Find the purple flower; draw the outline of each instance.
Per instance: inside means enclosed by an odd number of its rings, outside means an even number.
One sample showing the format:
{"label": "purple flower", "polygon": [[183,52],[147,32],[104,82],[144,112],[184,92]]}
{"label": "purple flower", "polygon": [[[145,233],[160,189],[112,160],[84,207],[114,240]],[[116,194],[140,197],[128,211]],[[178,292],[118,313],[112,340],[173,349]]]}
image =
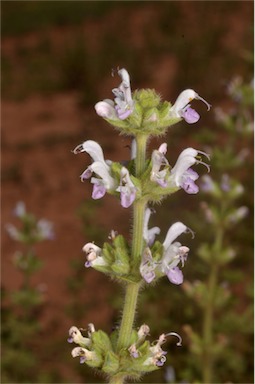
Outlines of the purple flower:
{"label": "purple flower", "polygon": [[150,249],[150,248],[146,247],[144,251],[142,256],[142,260],[140,266],[140,273],[143,278],[148,284],[152,282],[155,278],[156,277],[155,270],[157,266],[157,265],[153,259],[152,256]]}
{"label": "purple flower", "polygon": [[137,191],[135,186],[131,180],[128,169],[124,167],[121,168],[120,177],[120,186],[115,190],[119,192],[120,192],[121,202],[122,207],[127,208],[132,205],[136,197],[136,191]]}
{"label": "purple flower", "polygon": [[134,358],[138,358],[139,356],[139,352],[136,347],[136,344],[132,344],[129,348],[128,350],[130,354],[130,356]]}
{"label": "purple flower", "polygon": [[80,331],[77,327],[73,326],[69,329],[69,338],[67,339],[69,343],[73,343],[73,342],[82,346],[83,347],[85,347],[91,345],[91,341],[90,338],[83,337]]}
{"label": "purple flower", "polygon": [[199,176],[190,166],[197,164],[202,164],[207,167],[208,171],[210,170],[208,165],[197,158],[199,154],[202,154],[209,158],[207,154],[201,151],[196,150],[193,148],[187,148],[181,152],[174,167],[171,169],[169,181],[177,187],[183,188],[187,193],[192,194],[196,194],[199,190],[198,186],[195,184],[195,180],[197,180]]}
{"label": "purple flower", "polygon": [[133,103],[130,85],[130,77],[126,69],[121,69],[117,72],[122,79],[122,81],[118,88],[113,89],[112,91],[115,96],[114,100],[116,104],[115,108],[117,112],[119,119],[124,120],[133,112],[134,101]]}
{"label": "purple flower", "polygon": [[185,121],[190,124],[196,123],[199,120],[200,116],[195,110],[189,107],[186,107],[182,112],[181,114]]}
{"label": "purple flower", "polygon": [[177,267],[176,267],[169,269],[169,271],[167,272],[167,276],[170,282],[174,284],[179,285],[183,283],[183,274],[181,270]]}
{"label": "purple flower", "polygon": [[123,120],[127,119],[133,111],[134,107],[134,102],[132,98],[131,90],[130,85],[130,78],[128,73],[125,69],[121,69],[117,71],[119,75],[122,79],[122,81],[118,88],[114,88],[112,91],[115,97],[114,101],[107,99],[99,102],[95,105],[96,113],[100,116],[107,119],[114,120],[118,119]]}
{"label": "purple flower", "polygon": [[201,179],[200,187],[203,192],[212,192],[216,190],[216,188],[215,184],[212,179],[209,175],[203,175]]}
{"label": "purple flower", "polygon": [[89,267],[98,266],[98,265],[103,266],[107,265],[102,255],[102,249],[94,244],[95,243],[88,243],[84,245],[82,249],[86,254],[87,261],[85,263],[85,267]]}
{"label": "purple flower", "polygon": [[[105,194],[107,190],[113,190],[116,188],[116,184],[115,180],[111,175],[111,171],[110,167],[111,161],[107,160],[105,162],[103,151],[101,147],[96,141],[88,140],[77,146],[73,151],[75,154],[79,153],[84,152],[88,153],[94,161],[81,175],[81,181],[91,178],[91,183],[95,185],[93,186],[92,199],[98,199],[102,198]],[[91,177],[94,172],[99,178]]]}
{"label": "purple flower", "polygon": [[178,242],[174,242],[175,239],[188,230],[188,228],[184,224],[180,222],[175,222],[169,229],[166,236],[164,243],[163,242],[164,251],[160,266],[160,270],[167,276],[170,282],[177,285],[182,284],[183,280],[183,276],[182,271],[177,267],[180,262],[183,267],[186,260],[189,251],[189,247],[183,246]]}
{"label": "purple flower", "polygon": [[[150,178],[152,182],[153,181],[157,182],[161,187],[165,188],[167,185],[167,178],[168,174],[169,164],[165,156],[165,155],[167,151],[167,143],[162,143],[158,150],[154,150],[152,154],[152,169]],[[162,169],[160,168],[165,167]]]}
{"label": "purple flower", "polygon": [[199,189],[199,188],[195,183],[194,181],[198,179],[199,177],[198,173],[193,170],[192,168],[188,168],[186,172],[184,178],[183,176],[183,181],[181,187],[189,194],[194,194],[198,193]]}
{"label": "purple flower", "polygon": [[89,351],[88,349],[80,347],[76,347],[71,351],[72,357],[80,357],[80,363],[82,364],[86,361],[94,361],[98,360],[98,356],[97,356],[96,352],[92,351]]}
{"label": "purple flower", "polygon": [[211,105],[208,103],[193,90],[191,89],[186,89],[179,95],[175,103],[171,108],[170,111],[170,115],[174,117],[176,117],[183,118],[186,122],[190,124],[194,123],[198,121],[200,117],[198,113],[190,107],[190,103],[193,99],[200,100],[206,104],[207,105],[207,109],[210,110]]}

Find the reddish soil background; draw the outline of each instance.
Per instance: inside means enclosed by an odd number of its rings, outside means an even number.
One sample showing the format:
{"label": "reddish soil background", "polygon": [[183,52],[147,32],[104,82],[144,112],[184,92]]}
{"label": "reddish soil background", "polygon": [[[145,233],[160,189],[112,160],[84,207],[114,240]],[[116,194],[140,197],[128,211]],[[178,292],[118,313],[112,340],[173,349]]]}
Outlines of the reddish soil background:
{"label": "reddish soil background", "polygon": [[[45,218],[54,224],[55,237],[54,241],[47,241],[37,247],[38,255],[43,261],[44,265],[34,278],[34,284],[39,286],[45,291],[45,304],[40,321],[43,326],[42,335],[46,344],[53,342],[52,337],[65,340],[69,327],[73,325],[73,321],[67,313],[67,305],[73,300],[67,288],[67,279],[70,275],[70,261],[79,259],[82,265],[84,258],[81,249],[85,243],[94,240],[83,233],[81,221],[77,214],[77,210],[83,202],[91,198],[91,186],[89,182],[80,183],[79,176],[91,160],[85,154],[75,155],[71,152],[75,146],[88,139],[96,140],[103,146],[106,158],[117,160],[129,158],[129,139],[122,137],[95,114],[93,105],[80,108],[80,95],[74,91],[56,93],[45,96],[36,93],[20,101],[2,99],[2,285],[9,291],[18,289],[21,283],[21,276],[12,263],[12,257],[19,245],[9,238],[4,227],[6,223],[17,223],[11,212],[18,201],[24,201],[29,212],[33,212],[39,218]],[[90,322],[94,322],[97,328],[110,329],[113,319],[117,320],[119,315],[111,300],[113,295],[119,288],[100,273],[84,269],[85,278],[84,299],[80,304],[84,309],[82,324],[76,324],[85,327]],[[170,53],[149,61],[147,69],[151,67],[151,77],[142,83],[142,87],[155,87],[165,98],[177,96],[171,87],[174,77],[179,74],[178,58]],[[95,226],[105,233],[105,240],[111,229],[115,229],[128,236],[130,220],[130,213],[119,206],[118,202],[110,196],[106,196],[100,203],[100,207],[95,212]],[[246,29],[245,21],[250,11],[246,1],[237,12],[227,15],[225,21],[228,25],[222,38],[222,46],[234,51],[242,45]],[[134,46],[143,48],[146,43],[144,26],[149,25],[156,16],[154,6],[149,1],[143,9],[129,10],[127,27],[130,32],[129,38],[133,41]],[[124,15],[122,11],[114,10],[101,22],[89,21],[83,25],[84,36],[90,39],[91,47],[96,50],[101,36],[109,26],[120,20]],[[10,37],[2,39],[2,51],[11,57],[16,45],[22,43],[32,47],[41,35],[33,33],[18,37]],[[181,7],[185,28],[195,35],[199,33],[194,9],[185,2]],[[48,31],[57,50],[72,35],[72,29],[56,27]],[[119,79],[112,78],[109,73],[98,86],[98,93],[101,99],[111,96],[111,89],[119,83]],[[53,352],[47,364],[60,367],[62,373],[67,379],[79,381],[79,377],[60,363],[57,357]],[[210,14],[210,23],[217,23],[215,16]],[[16,76],[19,82],[19,68],[17,63]],[[66,353],[70,354],[70,346],[66,344]],[[155,27],[155,39],[159,32]]]}

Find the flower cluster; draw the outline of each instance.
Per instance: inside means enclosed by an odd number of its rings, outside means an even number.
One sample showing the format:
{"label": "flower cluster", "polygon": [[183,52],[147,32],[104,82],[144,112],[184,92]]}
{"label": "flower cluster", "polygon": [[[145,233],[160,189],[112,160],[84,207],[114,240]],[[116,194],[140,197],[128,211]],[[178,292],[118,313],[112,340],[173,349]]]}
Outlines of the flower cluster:
{"label": "flower cluster", "polygon": [[[109,160],[105,160],[102,148],[96,141],[88,140],[77,146],[74,150],[74,154],[85,152],[89,154],[93,160],[93,163],[85,169],[81,176],[81,182],[87,179],[91,179],[91,183],[93,184],[92,199],[101,199],[106,193],[106,192],[114,194],[114,192],[119,192],[122,207],[128,208],[132,204],[136,197],[137,189],[131,178],[128,170],[126,167],[119,165],[118,170],[114,172],[113,165],[116,164]],[[94,173],[97,177],[91,177]]]}
{"label": "flower cluster", "polygon": [[[191,168],[193,165],[200,164],[206,166],[209,172],[209,166],[201,160],[201,154],[209,158],[207,154],[193,148],[187,148],[181,152],[174,167],[171,168],[165,156],[167,149],[167,143],[161,144],[158,150],[154,150],[151,157],[151,161],[148,167],[148,172],[145,171],[142,180],[142,186],[138,179],[127,169],[131,167],[131,160],[127,168],[118,163],[115,163],[109,160],[105,160],[102,148],[96,141],[88,140],[76,147],[73,152],[76,154],[84,152],[88,153],[94,161],[90,164],[81,175],[81,182],[90,178],[93,185],[92,199],[100,199],[107,193],[114,194],[118,193],[122,207],[126,208],[130,207],[137,198],[140,198],[147,194],[148,184],[152,194],[148,196],[148,200],[154,201],[154,195],[161,199],[165,194],[170,194],[181,188],[185,190],[188,194],[194,194],[198,193],[199,189],[195,182],[200,175]],[[151,180],[153,184],[149,183]]]}
{"label": "flower cluster", "polygon": [[181,347],[182,343],[182,340],[179,334],[172,332],[165,334],[161,334],[156,342],[151,343],[146,339],[149,334],[150,330],[148,325],[144,324],[137,330],[134,330],[131,339],[131,343],[120,358],[114,351],[116,349],[115,330],[110,338],[102,331],[96,331],[94,326],[91,322],[87,328],[88,337],[84,337],[81,332],[76,326],[72,326],[69,330],[68,342],[78,344],[71,352],[72,357],[79,357],[81,364],[85,363],[89,366],[102,369],[102,371],[107,373],[117,371],[119,370],[120,366],[122,371],[126,370],[133,373],[137,373],[153,371],[159,367],[163,366],[166,360],[165,355],[168,353],[162,349],[162,345],[167,341],[167,337],[172,336],[177,337],[178,341],[176,345]]}
{"label": "flower cluster", "polygon": [[[159,242],[155,243],[155,247],[149,248],[154,242],[155,234],[159,234],[160,230],[158,227],[154,227],[148,230],[148,223],[151,210],[147,207],[145,214],[146,218],[144,228],[144,239],[147,245],[142,256],[142,260],[140,266],[140,274],[147,283],[150,283],[162,275],[166,275],[171,283],[178,285],[183,282],[183,272],[178,268],[179,263],[183,267],[188,255],[189,248],[180,244],[179,242],[175,242],[175,239],[183,233],[191,230],[181,222],[174,223],[169,229],[162,245]],[[160,259],[158,259],[159,247],[162,249]]]}
{"label": "flower cluster", "polygon": [[45,240],[52,240],[54,237],[53,224],[49,221],[45,219],[41,219],[37,220],[33,215],[27,212],[24,202],[19,201],[16,205],[14,210],[14,214],[20,221],[22,225],[22,229],[18,229],[18,228],[12,224],[7,224],[6,229],[11,238],[17,241],[25,243],[36,243]]}
{"label": "flower cluster", "polygon": [[167,144],[163,143],[158,150],[153,151],[151,160],[152,164],[152,168],[150,180],[155,182],[163,188],[171,187],[176,188],[180,188],[184,189],[187,193],[192,194],[196,194],[199,190],[198,186],[195,183],[199,176],[191,167],[196,164],[202,164],[206,166],[209,172],[209,166],[200,159],[199,156],[201,154],[205,156],[209,159],[209,156],[205,153],[201,151],[197,150],[193,148],[187,148],[181,152],[174,167],[170,168],[169,164],[165,156],[167,149]]}
{"label": "flower cluster", "polygon": [[130,78],[126,69],[119,69],[118,73],[122,80],[118,88],[114,88],[112,92],[114,96],[114,100],[108,99],[98,102],[95,106],[96,113],[125,133],[132,134],[136,134],[141,131],[155,135],[162,135],[169,126],[174,124],[183,119],[190,124],[196,123],[200,117],[198,113],[191,107],[191,101],[195,99],[204,102],[209,110],[211,106],[192,89],[186,89],[180,94],[173,105],[168,102],[161,102],[160,96],[156,94],[154,90],[145,90],[137,91],[132,94],[130,84]]}

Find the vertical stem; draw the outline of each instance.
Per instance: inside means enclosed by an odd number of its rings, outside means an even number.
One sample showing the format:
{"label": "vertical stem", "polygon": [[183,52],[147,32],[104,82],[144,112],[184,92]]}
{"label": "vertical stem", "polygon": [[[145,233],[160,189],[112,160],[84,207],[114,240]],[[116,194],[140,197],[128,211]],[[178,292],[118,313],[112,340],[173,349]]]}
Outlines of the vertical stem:
{"label": "vertical stem", "polygon": [[[139,293],[140,283],[127,283],[126,288],[125,299],[117,346],[117,350],[128,347],[130,343],[130,339],[134,321],[138,295]],[[132,250],[132,256],[131,254],[134,266],[139,264],[143,248],[143,229],[144,213],[147,202],[142,199],[134,203],[133,209],[134,209],[133,229]],[[136,167],[136,176],[140,176],[145,168],[146,152],[147,136],[141,135],[137,135],[137,142]]]}
{"label": "vertical stem", "polygon": [[109,383],[110,384],[123,384],[124,380],[124,378],[122,374],[118,374],[120,375],[116,375],[110,378]]}
{"label": "vertical stem", "polygon": [[136,170],[135,168],[136,173],[136,177],[139,177],[143,173],[145,169],[146,153],[147,142],[148,136],[143,134],[138,134],[136,137],[137,148],[136,161]]}
{"label": "vertical stem", "polygon": [[[219,267],[216,260],[212,260],[212,263],[208,280],[207,288],[208,292],[208,299],[204,314],[203,331],[204,348],[203,361],[203,383],[208,384],[213,383],[213,375],[214,361],[214,357],[212,353],[213,335],[214,309],[214,305],[215,291],[217,287],[218,273]],[[221,253],[222,243],[223,231],[220,227],[216,236],[215,246],[212,252],[214,253]]]}
{"label": "vertical stem", "polygon": [[128,283],[126,287],[125,300],[123,311],[121,324],[119,333],[119,337],[117,345],[117,350],[124,348],[129,346],[130,342],[131,333],[132,331],[135,314],[137,301],[139,291],[140,283]]}
{"label": "vertical stem", "polygon": [[208,300],[204,315],[203,334],[204,345],[203,364],[203,382],[206,384],[212,383],[213,367],[213,356],[211,352],[213,340],[213,326],[214,308],[213,306],[214,294],[217,282],[218,267],[214,264],[211,269],[210,275],[208,281],[207,290],[208,288]]}

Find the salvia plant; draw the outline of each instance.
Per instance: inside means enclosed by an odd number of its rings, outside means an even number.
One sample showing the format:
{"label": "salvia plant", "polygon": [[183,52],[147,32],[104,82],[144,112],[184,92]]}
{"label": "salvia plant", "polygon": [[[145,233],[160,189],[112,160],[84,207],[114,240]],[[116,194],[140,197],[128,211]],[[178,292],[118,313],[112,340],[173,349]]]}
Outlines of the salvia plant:
{"label": "salvia plant", "polygon": [[97,141],[87,140],[74,149],[74,154],[87,153],[93,160],[81,175],[81,182],[89,180],[93,186],[92,199],[100,199],[107,193],[115,196],[123,208],[131,208],[133,212],[131,241],[112,229],[108,240],[102,245],[98,245],[93,242],[86,243],[82,248],[85,254],[85,267],[94,269],[105,274],[122,285],[125,290],[125,298],[120,325],[109,335],[102,330],[96,330],[93,322],[87,325],[85,336],[82,329],[75,326],[70,327],[68,342],[78,344],[71,352],[72,356],[80,358],[80,362],[98,370],[112,383],[123,383],[127,380],[140,380],[143,375],[149,372],[160,369],[166,361],[166,352],[162,347],[170,337],[176,338],[178,347],[182,344],[181,336],[172,330],[168,330],[158,336],[157,340],[149,341],[150,326],[142,323],[138,328],[134,324],[138,296],[142,288],[150,284],[154,285],[161,278],[166,276],[171,284],[180,285],[183,281],[183,268],[188,256],[189,248],[176,240],[183,233],[190,233],[193,237],[193,231],[181,222],[172,223],[162,242],[155,237],[160,234],[160,227],[149,228],[149,222],[153,205],[183,188],[188,194],[195,194],[200,190],[195,182],[200,175],[191,167],[202,163],[209,172],[209,167],[206,161],[210,158],[205,152],[192,148],[186,148],[180,154],[174,166],[170,165],[167,159],[167,144],[163,143],[147,157],[147,143],[153,137],[166,134],[167,128],[183,120],[189,124],[196,123],[200,117],[190,104],[194,99],[203,101],[209,111],[210,105],[192,89],[186,89],[180,94],[174,104],[164,101],[153,89],[142,89],[131,93],[130,78],[126,69],[119,69],[118,74],[121,79],[120,85],[112,90],[114,96],[113,100],[108,99],[98,102],[95,106],[96,113],[123,134],[131,137],[130,162],[115,162],[105,159],[103,150]]}
{"label": "salvia plant", "polygon": [[[208,149],[212,156],[213,162],[214,177],[205,174],[201,179],[200,188],[203,194],[204,201],[201,202],[201,206],[207,228],[207,235],[198,249],[198,255],[206,269],[207,273],[205,280],[197,279],[192,283],[184,282],[183,287],[188,296],[196,302],[198,310],[197,316],[201,321],[199,328],[187,326],[185,328],[190,340],[190,349],[197,362],[198,370],[203,383],[219,382],[228,378],[232,381],[235,374],[243,374],[244,367],[249,363],[245,362],[239,347],[237,352],[235,346],[240,338],[240,333],[252,334],[253,316],[252,308],[246,304],[242,311],[242,316],[237,316],[238,309],[234,300],[233,288],[230,283],[224,279],[224,270],[231,272],[230,265],[236,259],[244,258],[244,254],[249,252],[247,239],[243,241],[242,249],[238,249],[233,238],[238,235],[237,230],[242,220],[246,219],[249,214],[248,206],[238,203],[248,191],[236,176],[238,169],[246,169],[250,174],[251,168],[249,145],[249,140],[252,135],[253,117],[251,109],[253,105],[253,83],[245,84],[239,76],[229,83],[228,90],[234,105],[230,112],[226,113],[221,109],[216,109],[216,118],[221,130],[221,137],[227,132],[229,147],[224,151],[219,145]],[[249,282],[249,278],[240,272],[243,286]],[[219,362],[225,367],[225,373],[220,373],[216,367]],[[227,370],[232,371],[232,376],[228,377]],[[248,304],[251,298],[246,296],[245,300]],[[233,331],[235,331],[235,337],[233,341]]]}
{"label": "salvia plant", "polygon": [[4,291],[3,299],[1,336],[3,353],[2,356],[2,380],[5,382],[28,382],[26,381],[37,382],[40,375],[39,363],[34,352],[33,343],[36,340],[40,326],[38,315],[44,301],[44,297],[43,286],[34,286],[32,279],[36,272],[42,268],[42,260],[37,256],[36,248],[39,243],[54,238],[53,224],[45,219],[38,219],[31,213],[27,212],[24,202],[18,202],[14,210],[14,215],[19,223],[17,226],[10,224],[6,224],[6,229],[11,238],[19,244],[19,249],[14,254],[13,259],[13,263],[15,267],[19,272],[22,278],[21,284],[19,288],[9,293]]}

